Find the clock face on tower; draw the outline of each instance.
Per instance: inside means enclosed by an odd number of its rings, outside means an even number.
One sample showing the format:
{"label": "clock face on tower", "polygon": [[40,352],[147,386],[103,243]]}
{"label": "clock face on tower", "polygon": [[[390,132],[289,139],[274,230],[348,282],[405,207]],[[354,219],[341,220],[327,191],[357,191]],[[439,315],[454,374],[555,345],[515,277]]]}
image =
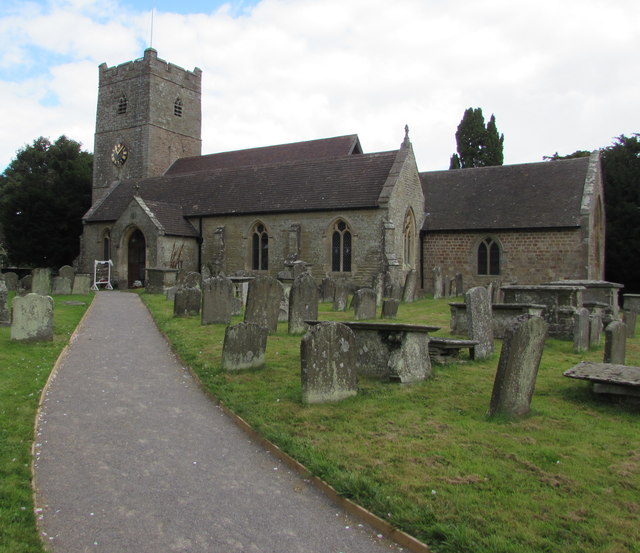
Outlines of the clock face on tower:
{"label": "clock face on tower", "polygon": [[128,151],[125,145],[121,143],[114,144],[111,154],[111,158],[112,162],[115,166],[119,167],[123,166],[126,160],[128,155]]}

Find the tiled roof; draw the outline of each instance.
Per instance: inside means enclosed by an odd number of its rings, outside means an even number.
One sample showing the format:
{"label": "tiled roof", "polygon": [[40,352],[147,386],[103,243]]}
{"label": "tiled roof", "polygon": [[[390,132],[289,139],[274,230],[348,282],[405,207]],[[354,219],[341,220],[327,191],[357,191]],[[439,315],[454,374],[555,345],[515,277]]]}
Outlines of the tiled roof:
{"label": "tiled roof", "polygon": [[178,205],[155,201],[147,200],[145,204],[155,217],[164,229],[166,235],[181,236],[198,236],[198,232],[184,217],[182,208]]}
{"label": "tiled roof", "polygon": [[213,170],[143,179],[133,179],[120,182],[87,217],[88,222],[117,220],[135,192],[148,204],[159,202],[181,206],[184,217],[237,214],[375,208],[381,191],[397,156],[397,151],[383,153],[354,155],[331,159],[289,162],[267,165]]}
{"label": "tiled roof", "polygon": [[574,159],[515,165],[420,173],[425,200],[426,219],[422,230],[429,231],[534,228],[579,227],[581,203],[589,162],[589,157]]}
{"label": "tiled roof", "polygon": [[167,170],[164,175],[169,175],[226,168],[234,168],[306,160],[333,158],[362,153],[358,137],[356,134],[331,138],[249,149],[177,159]]}

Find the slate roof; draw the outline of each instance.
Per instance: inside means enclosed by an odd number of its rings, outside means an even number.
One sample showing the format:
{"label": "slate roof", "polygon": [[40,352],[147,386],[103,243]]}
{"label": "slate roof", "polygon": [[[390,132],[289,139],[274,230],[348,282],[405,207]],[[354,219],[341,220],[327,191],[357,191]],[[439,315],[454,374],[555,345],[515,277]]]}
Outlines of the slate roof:
{"label": "slate roof", "polygon": [[363,153],[357,134],[279,145],[227,152],[178,159],[166,170],[165,175],[170,175],[227,168],[234,168],[304,160],[332,158]]}
{"label": "slate roof", "polygon": [[192,173],[166,174],[160,177],[122,181],[86,215],[86,222],[109,221],[117,220],[136,192],[149,206],[156,202],[181,206],[183,217],[192,217],[214,215],[249,214],[375,208],[381,191],[388,177],[398,151],[372,154],[352,155],[331,159],[296,161],[266,165],[196,171]]}
{"label": "slate roof", "polygon": [[589,157],[574,159],[504,166],[420,173],[425,200],[426,219],[422,230],[429,232],[456,230],[473,230],[576,227],[580,225],[581,204],[589,163]]}
{"label": "slate roof", "polygon": [[198,233],[191,223],[185,219],[181,206],[157,201],[146,200],[144,203],[153,214],[157,220],[163,227],[166,235],[181,236],[198,236]]}

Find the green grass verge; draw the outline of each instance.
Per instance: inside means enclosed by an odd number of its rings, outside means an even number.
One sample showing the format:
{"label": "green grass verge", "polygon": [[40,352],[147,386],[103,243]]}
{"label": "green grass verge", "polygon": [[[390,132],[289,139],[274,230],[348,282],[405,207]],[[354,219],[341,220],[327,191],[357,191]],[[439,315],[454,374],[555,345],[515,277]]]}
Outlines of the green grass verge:
{"label": "green grass verge", "polygon": [[[43,549],[36,528],[31,485],[31,448],[33,444],[35,416],[42,390],[57,359],[90,303],[93,296],[55,296],[54,327],[54,340],[50,342],[20,343],[10,341],[10,327],[0,327],[0,553],[41,553]],[[85,302],[85,305],[64,305],[69,300]]]}
{"label": "green grass verge", "polygon": [[[201,326],[198,318],[173,318],[172,305],[162,295],[141,295],[180,357],[194,370],[208,390],[260,432],[343,494],[430,545],[435,552],[514,553],[532,552],[597,553],[640,552],[640,410],[637,406],[603,401],[593,396],[587,383],[562,377],[562,372],[581,360],[602,360],[602,348],[582,354],[573,354],[571,343],[549,339],[542,360],[530,416],[520,421],[492,420],[486,418],[499,352],[489,361],[436,366],[434,379],[408,386],[361,380],[359,395],[339,403],[307,406],[301,403],[299,337],[287,336],[284,322],[268,340],[266,368],[227,374],[220,370],[224,325]],[[401,305],[397,322],[442,325],[441,335],[448,335],[449,313],[447,300],[427,300]],[[627,341],[627,364],[640,365],[640,338]],[[328,305],[322,303],[320,319],[349,320],[351,313],[330,313]]]}

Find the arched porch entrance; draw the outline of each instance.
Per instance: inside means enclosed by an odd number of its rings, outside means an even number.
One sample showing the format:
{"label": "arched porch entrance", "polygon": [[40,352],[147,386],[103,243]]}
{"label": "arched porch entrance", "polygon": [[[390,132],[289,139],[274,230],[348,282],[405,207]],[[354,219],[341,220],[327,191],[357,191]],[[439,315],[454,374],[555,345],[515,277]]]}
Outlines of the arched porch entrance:
{"label": "arched porch entrance", "polygon": [[144,285],[145,278],[146,258],[146,243],[143,233],[137,228],[130,236],[128,242],[128,287],[132,288],[135,281],[140,281]]}

